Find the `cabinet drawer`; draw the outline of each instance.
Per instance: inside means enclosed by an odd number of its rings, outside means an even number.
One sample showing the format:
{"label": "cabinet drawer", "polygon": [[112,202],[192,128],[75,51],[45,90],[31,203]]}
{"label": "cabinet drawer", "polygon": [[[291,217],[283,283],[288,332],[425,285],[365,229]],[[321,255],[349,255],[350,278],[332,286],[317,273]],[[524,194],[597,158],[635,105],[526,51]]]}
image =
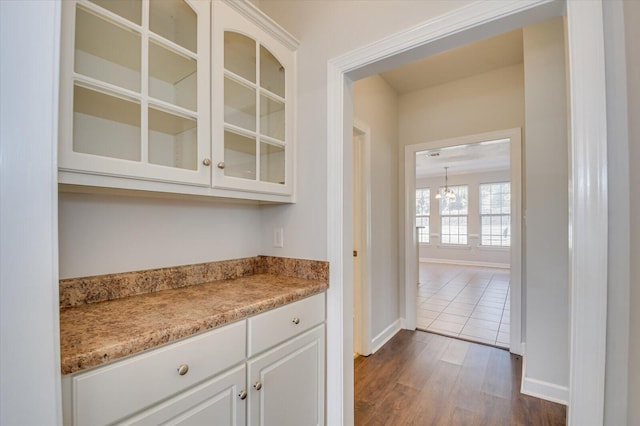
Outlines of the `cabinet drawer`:
{"label": "cabinet drawer", "polygon": [[323,322],[325,318],[325,295],[322,293],[272,310],[248,319],[248,358],[311,328]]}
{"label": "cabinet drawer", "polygon": [[[245,360],[246,325],[244,320],[236,323],[119,362],[73,377],[73,416],[76,425],[100,425],[110,423],[123,418],[179,392]],[[188,365],[187,374],[181,375],[178,370],[181,365]]]}

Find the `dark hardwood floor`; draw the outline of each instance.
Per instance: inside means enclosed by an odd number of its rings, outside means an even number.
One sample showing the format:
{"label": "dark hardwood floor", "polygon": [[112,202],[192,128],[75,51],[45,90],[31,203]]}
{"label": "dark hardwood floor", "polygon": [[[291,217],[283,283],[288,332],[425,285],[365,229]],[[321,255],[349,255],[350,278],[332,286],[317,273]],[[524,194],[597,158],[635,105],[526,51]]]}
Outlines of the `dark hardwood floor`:
{"label": "dark hardwood floor", "polygon": [[522,359],[504,350],[425,332],[402,330],[375,354],[368,357],[359,357],[354,361],[355,379],[355,425],[519,425],[565,425],[566,408],[561,405],[520,394]]}

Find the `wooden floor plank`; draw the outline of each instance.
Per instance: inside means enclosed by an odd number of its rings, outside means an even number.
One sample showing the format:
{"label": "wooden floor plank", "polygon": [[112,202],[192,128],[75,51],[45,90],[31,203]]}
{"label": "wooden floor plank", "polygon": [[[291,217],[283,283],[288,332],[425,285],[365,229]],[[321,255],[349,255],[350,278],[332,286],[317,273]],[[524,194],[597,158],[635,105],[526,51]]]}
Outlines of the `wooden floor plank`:
{"label": "wooden floor plank", "polygon": [[560,426],[566,424],[566,408],[562,405],[519,394],[522,364],[521,357],[510,354],[504,350],[423,332],[402,330],[375,354],[368,357],[359,357],[354,361],[355,379],[355,425],[509,425],[539,425]]}
{"label": "wooden floor plank", "polygon": [[[431,334],[433,337],[427,344],[423,350],[411,363],[407,363],[401,374],[398,377],[398,383],[408,386],[418,391],[422,389],[435,369],[436,364],[438,363],[447,348],[449,343],[447,338],[439,335]],[[428,335],[430,333],[419,333]]]}

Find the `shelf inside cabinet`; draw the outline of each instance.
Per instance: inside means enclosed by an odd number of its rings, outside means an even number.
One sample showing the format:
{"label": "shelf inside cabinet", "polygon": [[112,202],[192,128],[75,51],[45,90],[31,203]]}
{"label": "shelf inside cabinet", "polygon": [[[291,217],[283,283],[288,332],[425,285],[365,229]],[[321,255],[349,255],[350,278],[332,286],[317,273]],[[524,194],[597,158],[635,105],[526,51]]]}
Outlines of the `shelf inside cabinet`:
{"label": "shelf inside cabinet", "polygon": [[165,0],[161,1],[149,1],[149,30],[193,52],[197,52],[197,13],[190,7],[188,3],[182,0]]}
{"label": "shelf inside cabinet", "polygon": [[260,100],[260,133],[283,142],[285,138],[285,104],[261,93]]}
{"label": "shelf inside cabinet", "polygon": [[197,127],[197,122],[195,119],[183,117],[153,108],[149,108],[149,126],[150,130],[156,131],[172,135],[176,135],[195,128]]}
{"label": "shelf inside cabinet", "polygon": [[149,132],[149,162],[154,164],[193,170],[197,170],[197,120],[190,118],[182,117],[163,111],[153,108],[149,108],[148,112]]}
{"label": "shelf inside cabinet", "polygon": [[255,138],[242,135],[231,131],[225,130],[224,135],[224,149],[225,167],[224,172],[225,176],[235,177],[254,180],[256,179],[256,142]]}
{"label": "shelf inside cabinet", "polygon": [[141,155],[140,145],[141,141],[141,113],[140,104],[136,102],[80,86],[75,85],[73,100],[73,151],[82,153],[136,161],[140,161]]}
{"label": "shelf inside cabinet", "polygon": [[252,131],[256,131],[256,99],[255,88],[250,87],[235,80],[225,76],[224,83],[224,122],[230,124]]}
{"label": "shelf inside cabinet", "polygon": [[280,184],[284,184],[285,180],[285,148],[282,146],[261,142],[260,147],[260,181]]}
{"label": "shelf inside cabinet", "polygon": [[141,35],[131,29],[122,26],[104,17],[98,15],[77,5],[76,10],[76,24],[75,47],[74,68],[77,73],[135,91],[140,92],[141,70]]}
{"label": "shelf inside cabinet", "polygon": [[91,2],[136,24],[141,26],[142,18],[142,0],[90,0]]}
{"label": "shelf inside cabinet", "polygon": [[260,86],[265,89],[283,98],[285,97],[285,70],[282,65],[270,51],[263,46],[260,46]]}
{"label": "shelf inside cabinet", "polygon": [[149,92],[150,96],[193,111],[197,111],[197,61],[192,58],[183,55],[167,47],[150,40],[149,47]]}
{"label": "shelf inside cabinet", "polygon": [[225,31],[224,36],[224,68],[229,71],[253,83],[256,83],[256,41],[242,34],[231,31]]}

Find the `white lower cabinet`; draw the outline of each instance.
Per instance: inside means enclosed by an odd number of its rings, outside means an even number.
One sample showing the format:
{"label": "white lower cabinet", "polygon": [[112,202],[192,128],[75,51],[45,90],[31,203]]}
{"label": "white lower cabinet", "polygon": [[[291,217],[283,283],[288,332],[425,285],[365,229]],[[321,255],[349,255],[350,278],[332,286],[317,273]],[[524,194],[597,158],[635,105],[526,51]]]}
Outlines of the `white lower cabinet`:
{"label": "white lower cabinet", "polygon": [[238,426],[244,425],[313,426],[324,424],[324,365],[325,361],[324,294],[319,294],[208,332],[97,368],[63,377],[63,422],[65,426],[130,425],[193,425]]}
{"label": "white lower cabinet", "polygon": [[250,396],[248,404],[248,425],[253,426],[311,426],[324,425],[324,324],[316,328],[248,361],[249,392]]}
{"label": "white lower cabinet", "polygon": [[177,397],[155,406],[151,409],[122,422],[125,425],[146,425],[150,426],[161,425],[188,425],[199,426],[203,425],[220,426],[240,426],[246,424],[246,394],[244,390],[246,371],[244,364],[229,372],[213,378],[182,393]]}

